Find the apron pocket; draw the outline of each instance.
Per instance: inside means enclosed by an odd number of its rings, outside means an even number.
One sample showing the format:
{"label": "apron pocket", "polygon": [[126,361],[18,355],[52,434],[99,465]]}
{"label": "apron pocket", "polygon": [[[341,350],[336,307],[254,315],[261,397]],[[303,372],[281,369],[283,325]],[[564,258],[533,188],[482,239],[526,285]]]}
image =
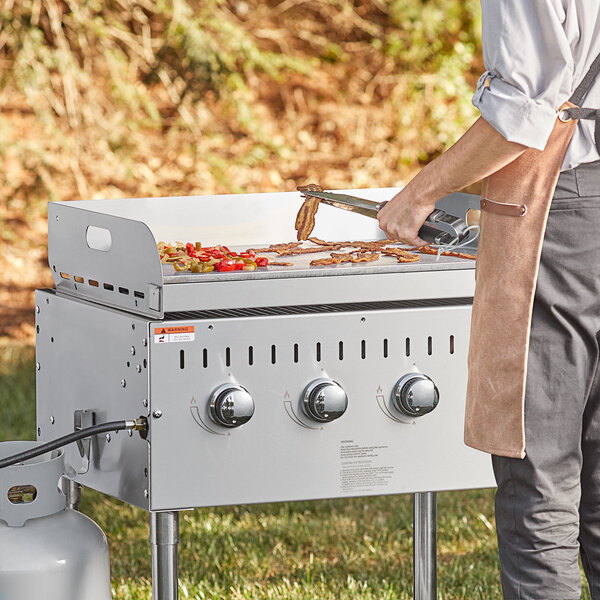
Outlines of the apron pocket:
{"label": "apron pocket", "polygon": [[589,197],[600,196],[600,161],[594,161],[596,162],[583,164],[574,169],[576,177],[580,197]]}
{"label": "apron pocket", "polygon": [[600,209],[600,195],[589,197],[561,198],[553,198],[550,208],[550,211],[554,212],[559,211],[563,211],[583,209]]}

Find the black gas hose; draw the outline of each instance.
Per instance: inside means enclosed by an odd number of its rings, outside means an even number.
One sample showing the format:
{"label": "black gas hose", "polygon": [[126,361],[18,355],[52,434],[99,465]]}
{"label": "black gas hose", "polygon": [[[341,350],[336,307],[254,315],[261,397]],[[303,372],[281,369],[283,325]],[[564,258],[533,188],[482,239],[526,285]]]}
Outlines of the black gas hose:
{"label": "black gas hose", "polygon": [[115,421],[94,425],[71,433],[17,454],[1,459],[0,460],[0,469],[6,467],[25,461],[61,447],[65,445],[94,435],[98,435],[106,432],[124,430],[129,430],[146,431],[148,426],[146,418],[141,417],[137,419],[129,421]]}

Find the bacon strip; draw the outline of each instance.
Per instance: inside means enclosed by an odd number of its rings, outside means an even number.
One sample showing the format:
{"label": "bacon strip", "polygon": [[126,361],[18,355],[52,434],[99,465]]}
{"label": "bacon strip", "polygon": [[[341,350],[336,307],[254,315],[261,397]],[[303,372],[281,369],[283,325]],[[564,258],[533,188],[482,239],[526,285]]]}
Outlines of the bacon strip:
{"label": "bacon strip", "polygon": [[310,262],[310,266],[326,266],[334,264],[336,264],[334,259],[330,257],[326,258],[316,259]]}
{"label": "bacon strip", "polygon": [[420,257],[405,250],[398,248],[385,248],[381,250],[381,253],[388,256],[392,256],[396,258],[398,262],[415,262],[420,260]]}
{"label": "bacon strip", "polygon": [[353,258],[352,254],[350,253],[338,253],[332,252],[330,255],[333,260],[337,263],[335,264],[339,263],[352,262]]}
{"label": "bacon strip", "polygon": [[[445,251],[440,254],[443,256],[448,256],[466,259],[476,260],[476,255],[474,255],[452,251]],[[438,253],[437,249],[433,248],[430,246],[424,246],[420,247],[411,248],[408,250],[420,252],[424,254],[437,255]]]}
{"label": "bacon strip", "polygon": [[341,245],[341,242],[330,242],[319,239],[321,238],[313,237],[309,237],[307,241],[308,241],[316,245],[325,246]]}
{"label": "bacon strip", "polygon": [[371,262],[379,259],[380,254],[378,253],[359,252],[343,253],[338,253],[332,252],[329,258],[316,259],[310,262],[310,266],[328,266],[328,265],[345,263],[349,262],[354,263]]}
{"label": "bacon strip", "polygon": [[313,197],[307,197],[301,207],[296,217],[295,228],[297,231],[297,240],[307,240],[315,226],[315,216],[319,207],[320,199]]}
{"label": "bacon strip", "polygon": [[249,248],[247,251],[251,250],[257,253],[278,252],[279,250],[283,250],[295,248],[301,245],[303,243],[300,241],[296,242],[282,243],[276,244],[272,244],[268,247],[262,248]]}
{"label": "bacon strip", "polygon": [[355,241],[346,243],[344,247],[353,247],[368,251],[377,251],[391,243],[393,243],[388,240],[379,240],[370,242],[360,241]]}
{"label": "bacon strip", "polygon": [[320,200],[314,197],[310,197],[309,191],[322,192],[323,188],[316,184],[309,184],[305,186],[298,186],[297,190],[305,194],[306,198],[299,211],[296,218],[295,227],[297,231],[297,240],[307,240],[315,225],[315,216],[318,209]]}
{"label": "bacon strip", "polygon": [[374,253],[360,253],[354,258],[352,258],[351,262],[354,263],[371,262],[379,259],[380,254],[376,252]]}
{"label": "bacon strip", "polygon": [[295,248],[288,250],[281,250],[276,252],[281,256],[289,256],[307,254],[313,253],[326,252],[334,250],[338,250],[342,247],[338,246],[329,246],[325,247],[318,247],[310,248],[312,247],[304,248]]}

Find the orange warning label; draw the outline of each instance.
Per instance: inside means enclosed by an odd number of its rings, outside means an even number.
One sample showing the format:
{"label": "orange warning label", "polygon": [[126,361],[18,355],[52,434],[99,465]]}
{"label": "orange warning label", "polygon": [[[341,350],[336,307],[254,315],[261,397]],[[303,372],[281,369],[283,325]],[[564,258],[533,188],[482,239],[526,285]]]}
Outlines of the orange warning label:
{"label": "orange warning label", "polygon": [[161,327],[155,328],[155,335],[168,334],[190,333],[194,333],[194,326],[181,326],[177,327]]}

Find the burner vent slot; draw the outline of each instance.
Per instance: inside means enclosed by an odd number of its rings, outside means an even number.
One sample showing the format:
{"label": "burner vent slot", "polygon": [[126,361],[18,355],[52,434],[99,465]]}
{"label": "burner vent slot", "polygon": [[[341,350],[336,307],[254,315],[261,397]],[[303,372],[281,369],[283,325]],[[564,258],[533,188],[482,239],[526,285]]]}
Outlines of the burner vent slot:
{"label": "burner vent slot", "polygon": [[[285,351],[280,356],[280,346],[273,344],[268,345],[263,348],[262,344],[247,346],[247,365],[264,364],[279,365],[282,359],[290,365],[294,364],[301,365],[300,343],[296,342],[292,344],[289,351]],[[388,338],[380,338],[376,345],[381,344],[375,354],[387,360],[400,350],[401,354],[407,358],[414,355],[414,345],[415,341],[411,336],[400,338],[398,346],[394,346],[397,340]],[[328,351],[334,355],[328,354],[330,360],[343,361],[347,359],[347,341],[341,340],[329,343],[328,349],[322,341],[314,342],[314,353],[311,359],[320,364],[325,358],[324,352]],[[223,347],[219,348],[202,348],[201,363],[204,369],[209,369],[209,352],[213,352],[218,359],[216,362],[228,368],[232,366],[232,352],[231,347]],[[368,345],[369,339],[362,339],[352,343],[352,357],[354,351],[358,352],[356,356],[365,361],[369,358]],[[428,336],[419,340],[417,346],[427,352],[427,356],[434,356],[434,341],[433,336]],[[447,337],[448,343],[447,349],[448,355],[454,355],[456,351],[456,336],[452,334]],[[183,350],[181,351],[180,368],[184,368]]]}
{"label": "burner vent slot", "polygon": [[185,352],[182,348],[182,350],[180,350],[179,363],[180,369],[182,369],[182,371],[185,367]]}

